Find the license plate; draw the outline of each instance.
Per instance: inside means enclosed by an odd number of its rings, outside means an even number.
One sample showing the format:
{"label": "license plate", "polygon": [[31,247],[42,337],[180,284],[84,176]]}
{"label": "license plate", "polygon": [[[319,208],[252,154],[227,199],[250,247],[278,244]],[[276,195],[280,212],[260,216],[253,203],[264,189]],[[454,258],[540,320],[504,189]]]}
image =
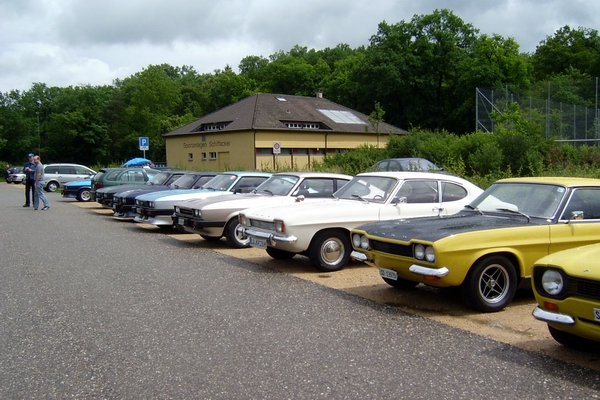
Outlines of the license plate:
{"label": "license plate", "polygon": [[594,308],[593,311],[595,321],[600,322],[600,309],[596,308]]}
{"label": "license plate", "polygon": [[251,237],[249,237],[249,244],[253,247],[254,247],[262,249],[266,249],[267,247],[267,243],[266,239],[257,238]]}
{"label": "license plate", "polygon": [[380,275],[381,277],[393,280],[397,280],[398,279],[398,275],[396,271],[388,269],[381,268],[379,269]]}
{"label": "license plate", "polygon": [[184,218],[179,217],[178,220],[177,224],[181,226],[185,226],[185,222]]}

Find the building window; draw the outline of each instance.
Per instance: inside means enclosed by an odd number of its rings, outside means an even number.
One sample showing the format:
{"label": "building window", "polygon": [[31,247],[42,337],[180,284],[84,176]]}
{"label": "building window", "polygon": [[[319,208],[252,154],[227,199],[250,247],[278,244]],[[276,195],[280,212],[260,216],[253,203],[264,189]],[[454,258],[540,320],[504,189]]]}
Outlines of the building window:
{"label": "building window", "polygon": [[207,158],[207,153],[203,152],[202,155],[202,160],[206,160]]}
{"label": "building window", "polygon": [[193,161],[193,153],[188,153],[188,161]]}
{"label": "building window", "polygon": [[210,152],[210,160],[216,160],[217,158],[217,153],[215,152]]}
{"label": "building window", "polygon": [[272,155],[272,148],[256,148],[256,155]]}

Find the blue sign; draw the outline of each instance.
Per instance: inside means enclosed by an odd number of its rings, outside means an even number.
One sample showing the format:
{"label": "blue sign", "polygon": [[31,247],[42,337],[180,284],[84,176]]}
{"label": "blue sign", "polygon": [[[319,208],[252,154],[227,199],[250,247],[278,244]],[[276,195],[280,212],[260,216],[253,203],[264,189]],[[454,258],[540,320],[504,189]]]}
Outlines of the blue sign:
{"label": "blue sign", "polygon": [[149,150],[149,138],[147,137],[139,137],[139,149],[142,150]]}

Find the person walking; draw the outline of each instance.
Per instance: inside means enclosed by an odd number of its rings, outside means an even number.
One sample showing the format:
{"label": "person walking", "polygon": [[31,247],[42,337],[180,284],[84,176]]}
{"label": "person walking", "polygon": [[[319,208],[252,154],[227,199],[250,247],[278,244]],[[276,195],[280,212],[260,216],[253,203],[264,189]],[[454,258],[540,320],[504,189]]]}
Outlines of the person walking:
{"label": "person walking", "polygon": [[43,191],[45,180],[44,167],[41,162],[39,155],[34,157],[35,169],[35,193],[33,203],[34,210],[38,210],[40,200],[42,200],[44,206],[42,209],[42,211],[48,210],[50,208],[49,203]]}
{"label": "person walking", "polygon": [[31,201],[35,195],[35,173],[36,165],[34,162],[34,154],[29,152],[28,157],[28,161],[24,165],[23,171],[25,175],[25,203],[22,207],[30,207]]}

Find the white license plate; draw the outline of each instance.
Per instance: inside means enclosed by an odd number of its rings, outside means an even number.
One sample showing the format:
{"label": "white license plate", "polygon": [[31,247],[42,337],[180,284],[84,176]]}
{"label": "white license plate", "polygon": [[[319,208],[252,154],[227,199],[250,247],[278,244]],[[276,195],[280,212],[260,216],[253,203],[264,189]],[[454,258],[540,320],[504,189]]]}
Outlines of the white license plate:
{"label": "white license plate", "polygon": [[266,239],[257,238],[251,237],[249,237],[249,244],[253,247],[254,247],[262,249],[266,249],[267,247],[267,243]]}
{"label": "white license plate", "polygon": [[396,271],[388,269],[381,268],[379,269],[380,275],[381,277],[393,280],[397,280],[398,279],[398,275]]}
{"label": "white license plate", "polygon": [[183,226],[185,226],[185,223],[184,218],[180,218],[182,217],[178,218],[178,220],[177,224]]}
{"label": "white license plate", "polygon": [[595,321],[600,322],[600,309],[596,308],[594,308],[593,311]]}

